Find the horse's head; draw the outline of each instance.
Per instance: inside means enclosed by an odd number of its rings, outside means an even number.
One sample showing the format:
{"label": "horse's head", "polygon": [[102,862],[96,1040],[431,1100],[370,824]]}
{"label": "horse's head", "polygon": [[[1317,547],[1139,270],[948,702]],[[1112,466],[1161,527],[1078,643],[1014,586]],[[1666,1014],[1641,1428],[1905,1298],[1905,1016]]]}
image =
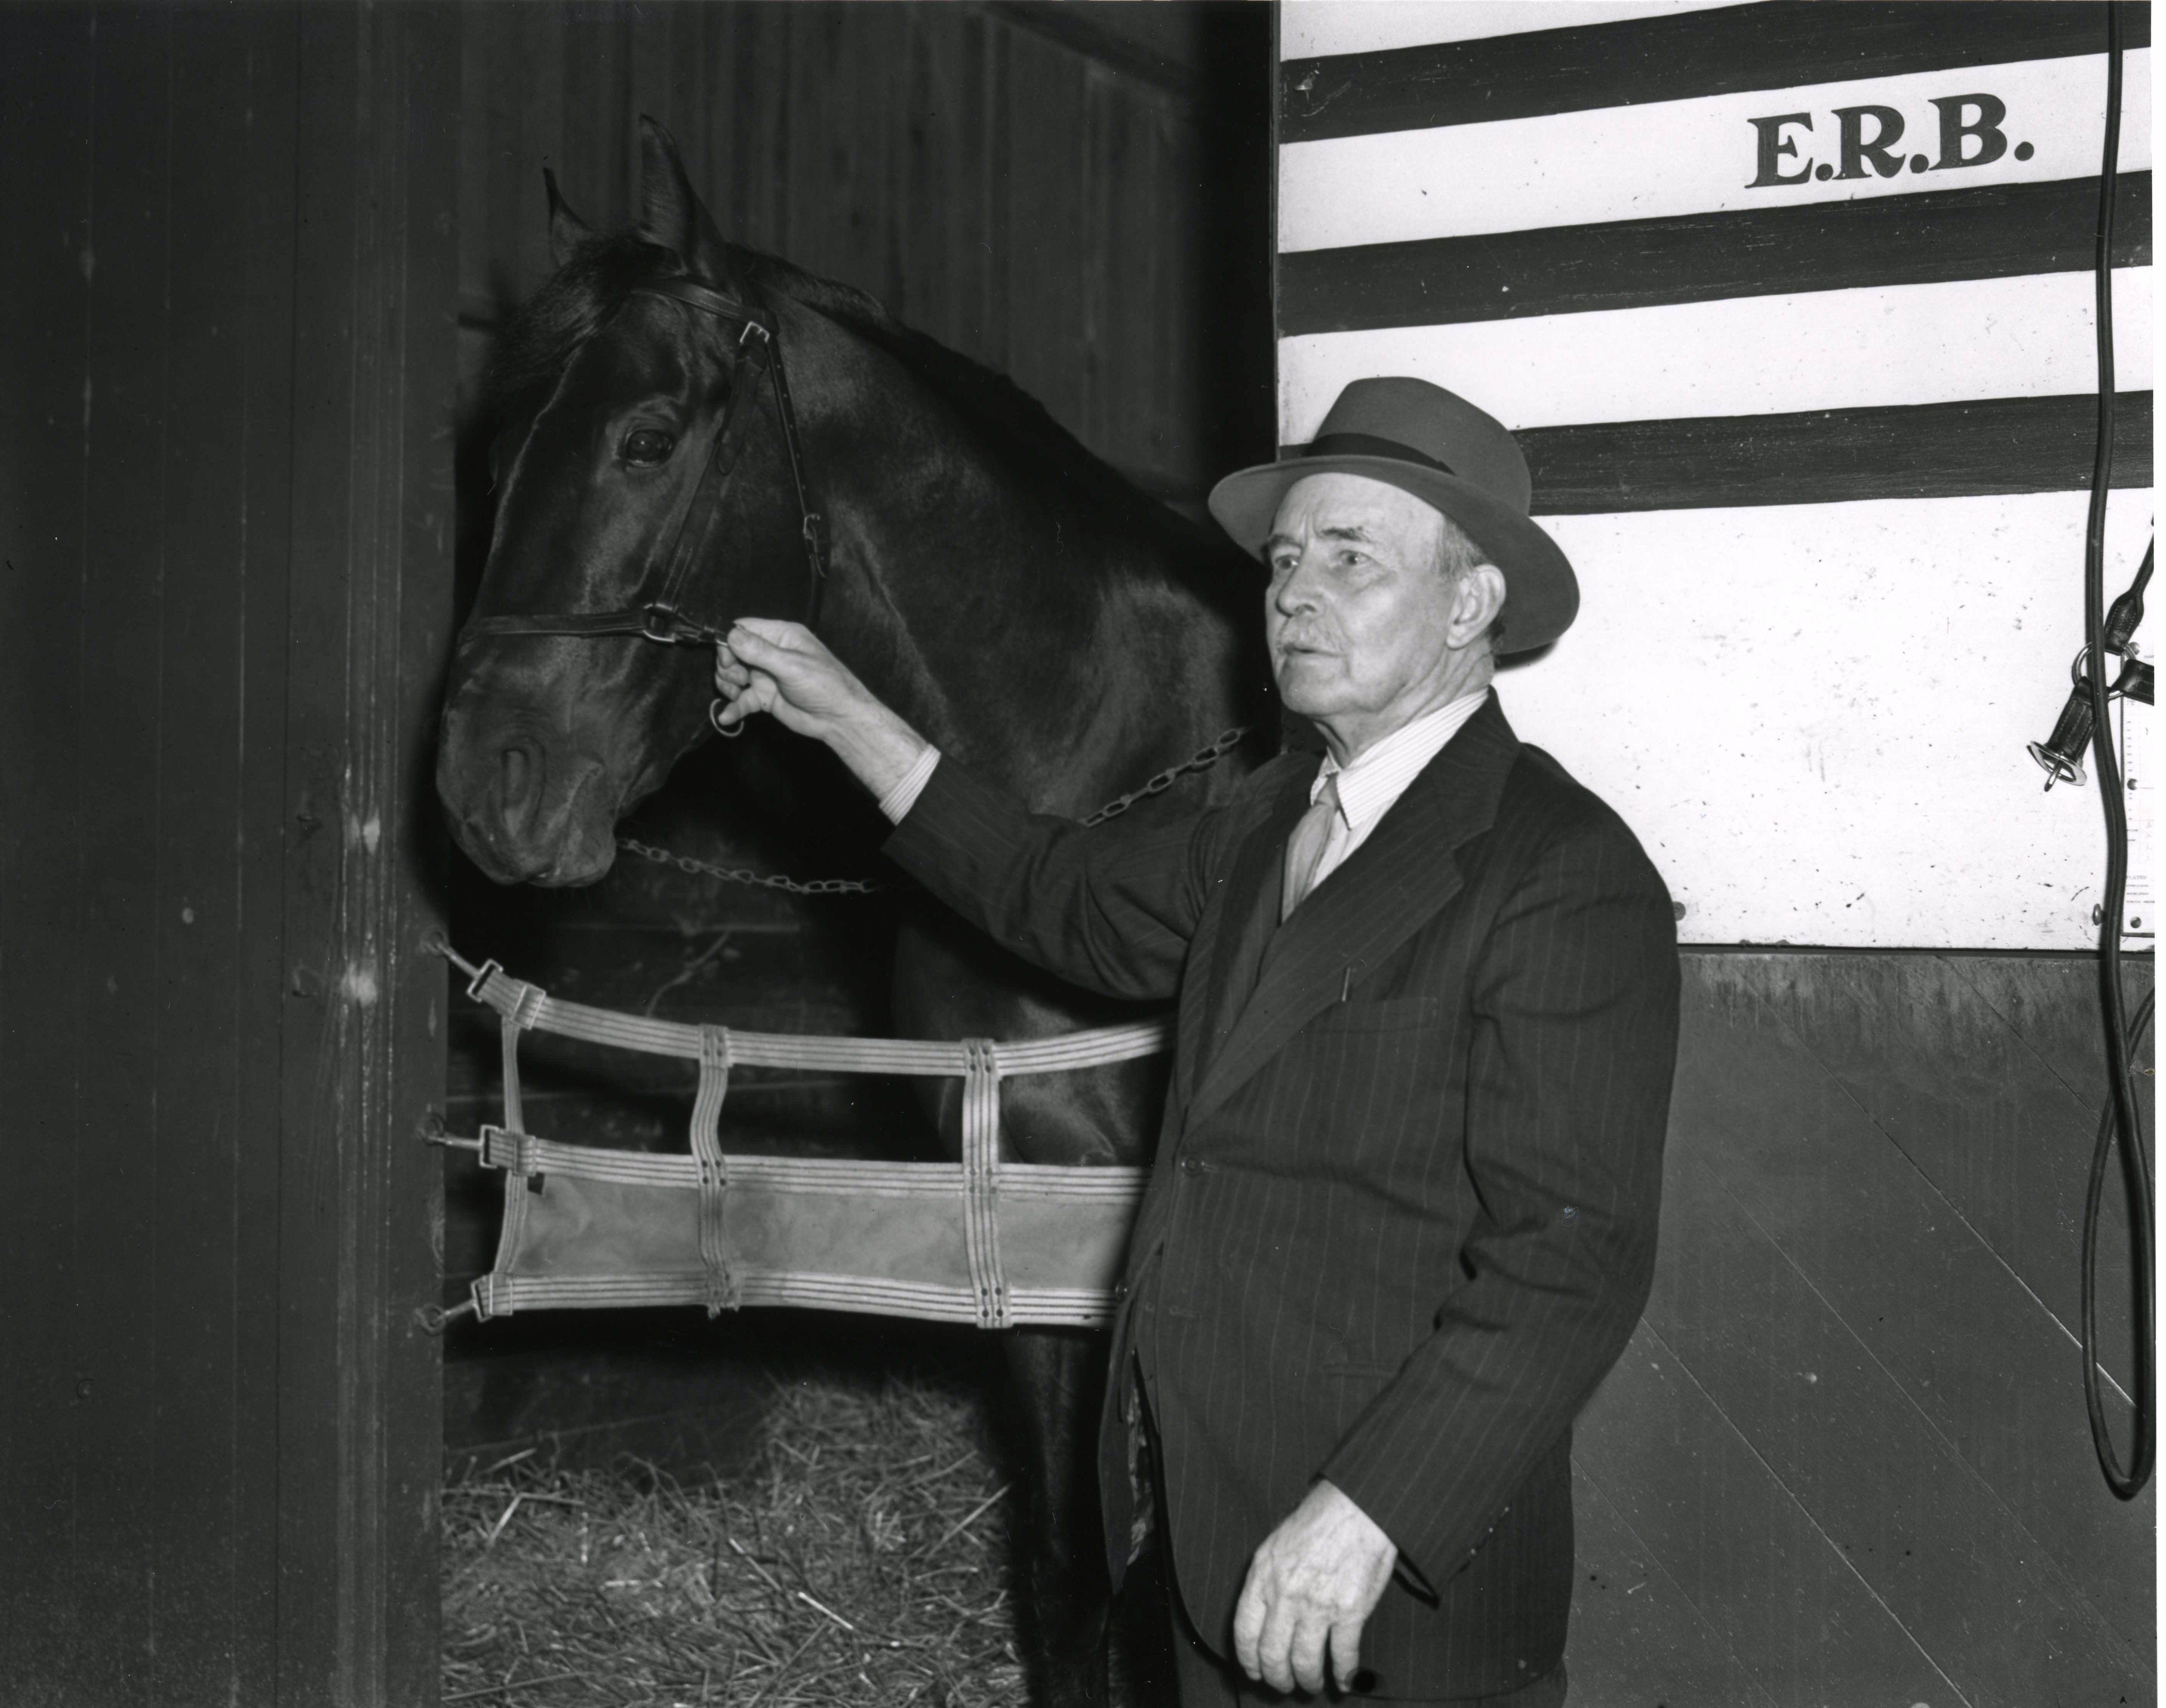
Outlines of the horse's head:
{"label": "horse's head", "polygon": [[674,143],[651,119],[643,124],[643,214],[635,234],[595,238],[549,187],[556,273],[506,329],[493,373],[494,528],[478,599],[449,674],[436,786],[459,844],[492,878],[559,886],[591,883],[610,868],[618,817],[655,788],[706,729],[713,634],[740,614],[806,616],[821,567],[806,552],[808,525],[772,364],[781,361],[775,303],[760,302],[689,183]]}

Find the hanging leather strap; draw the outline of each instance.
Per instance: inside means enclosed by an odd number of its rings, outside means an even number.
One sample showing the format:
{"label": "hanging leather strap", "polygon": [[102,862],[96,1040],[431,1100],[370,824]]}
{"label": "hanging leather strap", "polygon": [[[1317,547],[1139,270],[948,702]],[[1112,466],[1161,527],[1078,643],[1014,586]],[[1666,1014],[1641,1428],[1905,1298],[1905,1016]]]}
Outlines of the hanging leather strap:
{"label": "hanging leather strap", "polygon": [[976,1305],[976,1325],[982,1328],[1008,1327],[1013,1321],[1001,1254],[998,1218],[1000,1066],[993,1040],[963,1040],[966,1058],[962,1120],[965,1244]]}
{"label": "hanging leather strap", "polygon": [[739,1306],[738,1289],[728,1260],[724,1219],[728,1183],[726,1162],[719,1141],[719,1119],[726,1093],[732,1061],[728,1031],[722,1027],[702,1026],[699,1086],[690,1123],[690,1148],[699,1170],[700,1243],[705,1278],[705,1305],[710,1318]]}

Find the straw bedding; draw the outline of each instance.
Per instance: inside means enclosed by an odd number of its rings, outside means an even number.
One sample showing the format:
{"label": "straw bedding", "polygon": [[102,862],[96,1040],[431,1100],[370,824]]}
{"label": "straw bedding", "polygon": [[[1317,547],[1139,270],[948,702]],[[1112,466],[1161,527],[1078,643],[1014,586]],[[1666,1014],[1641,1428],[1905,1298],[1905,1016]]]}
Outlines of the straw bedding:
{"label": "straw bedding", "polygon": [[1022,1700],[1004,1542],[1010,1504],[988,1444],[980,1401],[969,1386],[909,1371],[866,1380],[816,1371],[780,1379],[763,1446],[743,1470],[714,1482],[681,1481],[649,1465],[626,1463],[610,1471],[557,1468],[543,1450],[452,1464],[444,1493],[443,1702],[496,1708],[663,1708],[677,1704],[754,1708],[843,1704],[896,1708],[985,1708]]}

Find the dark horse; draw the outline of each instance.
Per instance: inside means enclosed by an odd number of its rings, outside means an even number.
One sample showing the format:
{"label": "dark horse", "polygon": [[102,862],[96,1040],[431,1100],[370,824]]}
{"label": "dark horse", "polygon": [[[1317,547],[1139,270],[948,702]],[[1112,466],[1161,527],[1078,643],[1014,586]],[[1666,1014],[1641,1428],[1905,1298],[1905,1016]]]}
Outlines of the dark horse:
{"label": "dark horse", "polygon": [[[498,513],[476,610],[449,676],[437,787],[460,846],[497,882],[584,885],[610,868],[616,822],[707,735],[711,651],[618,634],[518,633],[522,615],[635,610],[654,600],[721,424],[737,400],[745,421],[677,603],[711,627],[742,614],[803,618],[815,597],[779,396],[749,356],[739,322],[650,287],[688,282],[756,312],[770,329],[794,403],[806,496],[831,535],[816,630],[864,681],[939,746],[1043,811],[1080,816],[1264,709],[1256,585],[1243,559],[1097,462],[1011,384],[901,326],[869,298],[721,240],[662,128],[644,124],[642,217],[635,234],[596,238],[550,192],[557,273],[512,320],[500,345],[491,390],[501,406],[493,455]],[[1042,1700],[1102,1701],[1107,1595],[1091,1447],[1103,1379],[1101,1340],[1085,1333],[1012,1331],[1002,1336],[1026,1417],[1019,1569],[1024,1647]],[[895,957],[894,1022],[915,1036],[1028,1038],[1105,1022],[1107,1005],[1028,970],[930,904],[906,915]],[[1006,1147],[1024,1161],[1073,1165],[1138,1162],[1146,1156],[1165,1067],[1151,1063],[1010,1082],[1002,1089]],[[1170,793],[1186,803],[1223,795],[1244,767],[1239,753]],[[959,1083],[934,1082],[943,1142],[959,1146]]]}

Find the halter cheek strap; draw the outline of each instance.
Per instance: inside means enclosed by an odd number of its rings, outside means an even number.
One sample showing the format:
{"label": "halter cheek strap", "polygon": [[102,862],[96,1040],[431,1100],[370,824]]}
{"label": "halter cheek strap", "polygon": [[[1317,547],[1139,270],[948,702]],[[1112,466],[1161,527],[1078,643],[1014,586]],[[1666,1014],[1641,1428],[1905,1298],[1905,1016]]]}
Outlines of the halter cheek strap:
{"label": "halter cheek strap", "polygon": [[[809,572],[806,626],[816,626],[827,576],[828,540],[825,519],[811,504],[801,443],[779,344],[772,324],[753,306],[689,280],[670,279],[635,287],[635,293],[670,299],[737,326],[740,371],[727,407],[712,436],[698,482],[678,513],[668,544],[649,570],[660,569],[655,596],[640,605],[598,612],[526,614],[475,618],[466,625],[458,644],[504,636],[561,635],[584,638],[623,635],[670,645],[719,646],[728,625],[704,620],[683,609],[683,593],[696,567],[704,561],[721,509],[721,495],[736,468],[763,373],[774,398],[797,505]],[[720,724],[718,700],[710,707],[711,723],[725,735],[740,733]]]}

